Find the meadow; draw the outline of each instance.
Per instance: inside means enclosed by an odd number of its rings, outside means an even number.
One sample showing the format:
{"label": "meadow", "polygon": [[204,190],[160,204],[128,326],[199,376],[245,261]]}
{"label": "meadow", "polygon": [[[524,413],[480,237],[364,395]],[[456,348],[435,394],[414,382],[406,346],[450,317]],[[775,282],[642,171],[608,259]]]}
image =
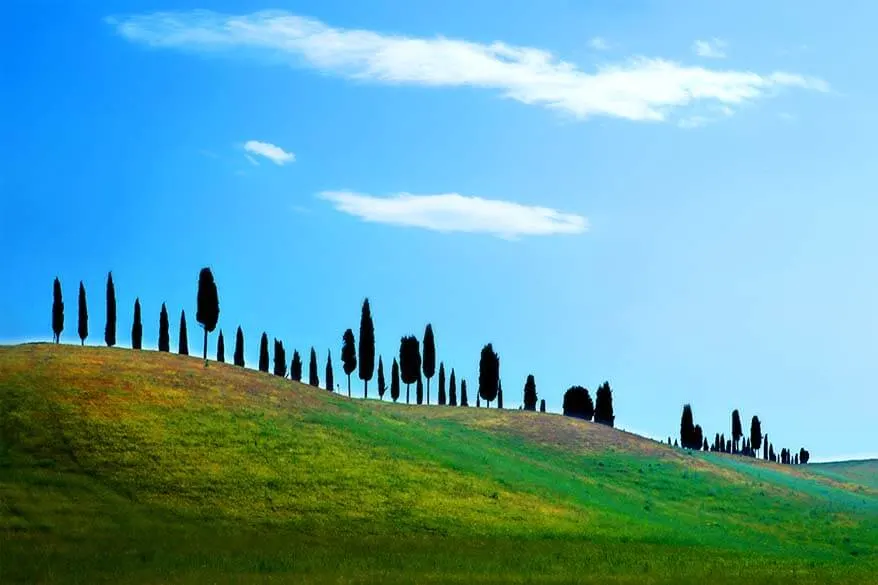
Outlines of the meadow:
{"label": "meadow", "polygon": [[349,398],[266,374],[174,354],[113,348],[29,344],[0,347],[0,583],[554,583],[651,584],[722,583],[878,584],[878,491],[874,461],[827,465],[784,466],[717,453],[688,452],[615,429],[557,415],[509,410],[415,406]]}

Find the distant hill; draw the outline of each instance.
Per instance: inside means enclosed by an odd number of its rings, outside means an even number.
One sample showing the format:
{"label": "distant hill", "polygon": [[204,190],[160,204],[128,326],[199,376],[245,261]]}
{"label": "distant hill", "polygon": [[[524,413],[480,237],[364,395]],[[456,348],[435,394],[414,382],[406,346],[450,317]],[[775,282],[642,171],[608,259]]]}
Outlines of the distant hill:
{"label": "distant hill", "polygon": [[31,344],[0,348],[0,583],[742,583],[876,583],[878,572],[878,491],[874,461],[787,467],[723,454],[690,453],[621,431],[557,415],[490,409],[412,406],[349,398],[266,374],[213,362],[205,369],[200,358],[125,349]]}

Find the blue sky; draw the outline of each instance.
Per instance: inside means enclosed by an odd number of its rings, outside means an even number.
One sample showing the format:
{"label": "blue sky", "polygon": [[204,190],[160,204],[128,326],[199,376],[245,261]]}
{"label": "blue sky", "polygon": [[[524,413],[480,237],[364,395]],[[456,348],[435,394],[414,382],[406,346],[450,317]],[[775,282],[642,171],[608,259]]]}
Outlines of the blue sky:
{"label": "blue sky", "polygon": [[506,404],[517,407],[527,373],[535,374],[539,395],[557,412],[566,387],[611,381],[619,426],[659,438],[677,435],[681,406],[688,401],[708,435],[729,430],[729,412],[738,407],[747,421],[757,413],[776,447],[808,447],[816,460],[877,454],[878,308],[877,246],[878,79],[869,70],[878,4],[852,1],[831,9],[823,2],[565,1],[340,2],[68,3],[12,0],[4,40],[4,140],[0,149],[0,236],[6,285],[0,288],[0,340],[50,340],[51,281],[61,277],[68,309],[63,342],[76,342],[76,288],[84,280],[90,301],[92,344],[102,341],[104,279],[114,272],[120,308],[120,341],[128,342],[134,296],[143,303],[145,345],[155,347],[160,303],[169,305],[174,341],[181,307],[187,309],[193,338],[197,270],[210,264],[217,278],[221,303],[220,326],[229,337],[239,323],[246,333],[248,362],[253,363],[262,330],[304,354],[314,345],[322,363],[329,347],[337,364],[343,329],[357,328],[362,297],[372,301],[379,351],[389,363],[401,337],[433,324],[440,358],[475,388],[479,348],[491,340],[500,354]]}

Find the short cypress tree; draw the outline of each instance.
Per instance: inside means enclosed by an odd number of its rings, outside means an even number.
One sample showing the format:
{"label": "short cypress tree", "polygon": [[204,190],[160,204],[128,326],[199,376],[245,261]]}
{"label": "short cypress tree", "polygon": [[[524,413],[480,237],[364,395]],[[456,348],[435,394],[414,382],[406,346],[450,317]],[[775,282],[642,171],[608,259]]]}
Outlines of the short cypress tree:
{"label": "short cypress tree", "polygon": [[62,291],[60,281],[56,276],[53,285],[52,325],[53,333],[53,343],[60,343],[60,336],[64,327],[64,305],[62,297]]}
{"label": "short cypress tree", "polygon": [[726,440],[725,438],[724,433],[720,435],[719,443],[720,447],[720,451],[725,452],[727,452],[726,445]]}
{"label": "short cypress tree", "polygon": [[341,358],[343,365],[343,370],[347,377],[348,392],[348,396],[351,397],[350,376],[356,370],[357,364],[357,356],[355,340],[352,330],[349,328],[343,333],[343,344],[341,352]]}
{"label": "short cypress tree", "polygon": [[694,444],[695,432],[694,418],[690,404],[684,404],[683,411],[681,418],[680,431],[680,444],[684,447],[682,448],[692,449]]}
{"label": "short cypress tree", "polygon": [[454,407],[458,406],[457,391],[455,372],[453,368],[452,368],[449,380],[449,404]]}
{"label": "short cypress tree", "polygon": [[424,400],[424,392],[423,377],[419,372],[416,383],[416,401],[418,405],[423,404]]}
{"label": "short cypress tree", "polygon": [[680,447],[679,446],[677,439],[675,439],[674,442],[674,447],[676,448]]}
{"label": "short cypress tree", "polygon": [[400,393],[400,377],[399,366],[396,358],[394,358],[392,363],[391,372],[391,379],[390,394],[394,404],[399,399]]}
{"label": "short cypress tree", "polygon": [[732,443],[731,439],[727,439],[726,442],[726,448],[725,452],[728,453],[732,453]]}
{"label": "short cypress tree", "polygon": [[769,445],[768,434],[765,434],[763,442],[763,460],[768,460],[769,452]]}
{"label": "short cypress tree", "polygon": [[719,433],[716,433],[715,436],[713,446],[713,451],[717,452],[721,452],[723,450],[721,444],[720,437]]}
{"label": "short cypress tree", "polygon": [[481,407],[480,400],[480,396],[477,392],[477,397],[476,408],[480,408]]}
{"label": "short cypress tree", "polygon": [[300,355],[297,350],[294,350],[292,361],[290,368],[290,375],[291,379],[297,382],[301,382],[302,379],[303,365]]}
{"label": "short cypress tree", "polygon": [[541,413],[545,413],[546,412],[546,408],[545,399],[541,399],[540,404],[540,411]]}
{"label": "short cypress tree", "polygon": [[377,375],[377,381],[378,387],[379,399],[382,400],[387,390],[382,358],[379,356]]}
{"label": "short cypress tree", "polygon": [[773,445],[769,444],[769,461],[771,462],[775,462],[776,460],[776,455],[774,449],[773,450]]}
{"label": "short cypress tree", "polygon": [[431,378],[435,375],[436,357],[435,343],[432,325],[428,323],[426,326],[423,341],[423,358],[422,367],[424,376],[427,381],[427,388],[426,401],[429,406],[430,402],[430,388]]}
{"label": "short cypress tree", "polygon": [[479,367],[479,378],[478,395],[487,402],[489,408],[491,402],[496,399],[498,391],[499,377],[499,356],[493,349],[492,343],[489,343],[482,347],[480,358]]}
{"label": "short cypress tree", "polygon": [[750,439],[750,446],[752,450],[751,455],[756,455],[754,454],[760,450],[762,438],[761,429],[761,423],[758,417],[754,415],[751,420]]}
{"label": "short cypress tree", "polygon": [[[332,365],[331,356],[331,352],[329,349],[327,352],[327,362],[325,372],[325,382],[326,390],[332,392],[334,388],[334,375]],[[381,376],[380,361],[379,364],[379,381],[381,380]]]}
{"label": "short cypress tree", "polygon": [[460,407],[468,407],[469,405],[468,401],[466,381],[461,379],[460,392]]}
{"label": "short cypress tree", "polygon": [[318,366],[317,357],[315,349],[312,346],[310,355],[309,372],[309,384],[315,387],[319,387]]}
{"label": "short cypress tree", "polygon": [[440,405],[446,405],[447,401],[446,390],[446,379],[445,374],[444,363],[440,363],[438,375],[438,394],[437,403]]}
{"label": "short cypress tree", "polygon": [[188,336],[185,315],[185,310],[181,311],[180,329],[178,347],[178,353],[181,355],[189,355],[188,348]]}
{"label": "short cypress tree", "polygon": [[739,411],[736,408],[732,413],[732,419],[731,426],[733,446],[733,452],[738,452],[738,442],[743,436],[741,420]]}
{"label": "short cypress tree", "polygon": [[218,334],[217,347],[217,354],[216,356],[217,362],[223,363],[225,361],[224,348],[224,342],[223,333],[221,329]]}
{"label": "short cypress tree", "polygon": [[239,325],[236,332],[236,336],[233,360],[235,366],[241,367],[245,367],[244,352],[244,338],[243,331]]}
{"label": "short cypress tree", "polygon": [[710,449],[709,444],[708,446],[707,438],[705,437],[703,437],[703,441],[702,448],[703,451],[709,451]]}
{"label": "short cypress tree", "polygon": [[201,324],[204,330],[203,358],[207,366],[207,352],[208,334],[214,331],[218,322],[220,311],[217,288],[210,268],[206,267],[200,270],[197,293],[197,307],[196,318],[197,322]]}
{"label": "short cypress tree", "polygon": [[668,436],[667,441],[668,446],[672,446],[672,441],[670,436]]}
{"label": "short cypress tree", "polygon": [[273,370],[273,374],[280,377],[285,377],[287,372],[287,367],[285,354],[285,350],[281,341],[274,339],[273,342],[274,351]]}
{"label": "short cypress tree", "polygon": [[259,371],[268,373],[269,369],[269,351],[267,334],[263,331],[260,341],[258,368]]}
{"label": "short cypress tree", "polygon": [[534,377],[532,374],[527,376],[526,382],[524,387],[523,398],[524,410],[532,411],[536,411],[537,403],[537,391]]}
{"label": "short cypress tree", "polygon": [[503,402],[502,381],[498,379],[497,409],[503,409]]}
{"label": "short cypress tree", "polygon": [[170,352],[170,343],[169,320],[168,314],[165,303],[162,303],[160,314],[160,318],[158,340],[158,350],[161,352]]}
{"label": "short cypress tree", "polygon": [[368,383],[372,378],[374,373],[375,359],[375,339],[374,328],[369,301],[367,297],[363,303],[362,308],[360,326],[359,351],[359,378],[364,381],[364,398],[368,398]]}
{"label": "short cypress tree", "polygon": [[703,431],[701,425],[695,425],[695,429],[693,437],[693,442],[691,448],[694,450],[699,450],[702,448],[703,440]]}
{"label": "short cypress tree", "polygon": [[588,390],[581,386],[576,385],[569,388],[565,393],[563,399],[563,415],[571,417],[580,418],[588,421],[592,420],[594,413],[594,405]]}
{"label": "short cypress tree", "polygon": [[139,301],[136,297],[133,312],[132,337],[132,348],[138,350],[142,349],[142,331],[141,308]]}
{"label": "short cypress tree", "polygon": [[88,335],[88,315],[85,289],[82,280],[79,287],[78,308],[78,333],[81,340],[81,345],[84,346],[84,342]]}
{"label": "short cypress tree", "polygon": [[406,386],[406,403],[410,403],[410,385],[417,382],[421,372],[421,359],[419,343],[415,336],[403,336],[400,342],[400,351],[399,360],[401,379]]}
{"label": "short cypress tree", "polygon": [[594,419],[595,422],[612,427],[614,426],[614,415],[612,397],[612,391],[608,382],[606,382],[599,386],[596,393]]}
{"label": "short cypress tree", "polygon": [[808,464],[810,459],[810,455],[809,451],[802,447],[799,453],[799,462],[804,465]]}
{"label": "short cypress tree", "polygon": [[115,289],[111,271],[108,275],[106,290],[106,315],[105,338],[105,342],[108,347],[113,347],[116,343],[116,306]]}

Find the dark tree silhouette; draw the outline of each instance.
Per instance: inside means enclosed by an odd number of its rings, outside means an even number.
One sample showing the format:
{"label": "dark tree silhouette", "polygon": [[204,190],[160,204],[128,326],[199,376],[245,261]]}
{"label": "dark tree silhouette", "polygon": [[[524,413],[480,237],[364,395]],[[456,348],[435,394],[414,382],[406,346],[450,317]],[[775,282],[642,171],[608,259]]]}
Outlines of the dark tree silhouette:
{"label": "dark tree silhouette", "polygon": [[608,382],[606,381],[599,386],[596,392],[594,422],[606,425],[612,427],[614,426],[614,415],[612,399],[612,391]]}
{"label": "dark tree silhouette", "polygon": [[348,395],[350,398],[351,394],[350,375],[356,370],[357,364],[357,356],[355,340],[351,329],[347,329],[343,335],[343,344],[341,352],[341,358],[343,365],[343,371],[347,377]]}
{"label": "dark tree silhouette", "polygon": [[485,400],[489,408],[491,401],[496,399],[498,390],[499,378],[499,356],[494,350],[492,344],[488,343],[482,348],[479,363],[478,396]]}
{"label": "dark tree silhouette", "polygon": [[769,444],[769,460],[772,462],[776,462],[776,455],[773,447],[774,446]]}
{"label": "dark tree silhouette", "polygon": [[222,330],[220,330],[218,335],[217,344],[217,353],[216,358],[217,362],[223,363],[225,361],[224,346],[224,339]]}
{"label": "dark tree silhouette", "polygon": [[767,433],[766,433],[763,440],[762,444],[763,452],[763,460],[768,460],[769,450],[769,438]]}
{"label": "dark tree silhouette", "polygon": [[481,407],[480,400],[480,396],[477,392],[477,397],[476,408],[480,408]]}
{"label": "dark tree silhouette", "polygon": [[710,449],[706,438],[703,438],[702,450],[705,451],[709,451]]}
{"label": "dark tree silhouette", "polygon": [[416,383],[416,403],[419,405],[423,404],[424,400],[424,394],[423,377],[419,371]]}
{"label": "dark tree silhouette", "polygon": [[385,377],[383,364],[383,360],[381,356],[379,356],[377,375],[377,379],[379,398],[382,401],[385,394],[387,389]]}
{"label": "dark tree silhouette", "polygon": [[723,432],[720,436],[719,440],[720,450],[722,452],[728,452],[727,447],[726,449],[727,443]]}
{"label": "dark tree silhouette", "polygon": [[523,400],[524,410],[535,411],[537,404],[537,394],[535,380],[534,376],[532,374],[527,376],[523,394]]}
{"label": "dark tree silhouette", "polygon": [[188,346],[188,336],[185,315],[185,310],[181,311],[180,330],[178,344],[178,353],[181,355],[189,355]]}
{"label": "dark tree silhouette", "polygon": [[753,416],[751,420],[750,439],[749,447],[752,449],[751,455],[754,455],[760,450],[762,438],[761,427],[761,423],[758,416]]}
{"label": "dark tree silhouette", "polygon": [[703,431],[701,425],[695,425],[695,428],[693,438],[693,443],[691,447],[694,450],[701,450],[703,443]]}
{"label": "dark tree silhouette", "polygon": [[469,407],[467,392],[467,386],[465,380],[461,380],[460,391],[460,407]]}
{"label": "dark tree silhouette", "polygon": [[82,280],[79,287],[78,306],[78,334],[81,340],[81,345],[84,346],[84,342],[88,335],[88,315],[85,289]]}
{"label": "dark tree silhouette", "polygon": [[303,365],[300,355],[296,349],[294,351],[290,368],[290,375],[291,379],[297,382],[301,382],[302,379]]}
{"label": "dark tree silhouette", "polygon": [[738,442],[743,437],[743,433],[740,415],[739,411],[736,408],[732,413],[732,419],[731,426],[733,446],[733,453],[738,451]]}
{"label": "dark tree silhouette", "polygon": [[502,384],[502,380],[498,380],[497,406],[498,409],[503,409],[503,399]]}
{"label": "dark tree silhouette", "polygon": [[368,298],[366,298],[363,303],[361,315],[359,345],[359,378],[364,381],[364,398],[368,398],[367,393],[368,381],[372,379],[374,373],[375,359],[375,344],[374,327]]}
{"label": "dark tree silhouette", "polygon": [[269,369],[269,356],[268,339],[267,334],[263,331],[260,341],[258,368],[259,371],[268,373]]}
{"label": "dark tree silhouette", "polygon": [[691,449],[693,446],[695,435],[695,428],[691,405],[687,404],[683,408],[683,412],[681,417],[680,434],[680,444],[685,448]]}
{"label": "dark tree silhouette", "polygon": [[315,387],[319,387],[318,367],[317,363],[317,357],[315,349],[312,346],[310,355],[309,372],[309,384]]}
{"label": "dark tree silhouette", "polygon": [[210,268],[206,267],[201,269],[199,276],[197,295],[197,309],[196,318],[197,322],[201,324],[204,330],[203,358],[207,366],[207,352],[208,334],[214,331],[217,324],[220,311],[217,288]]}
{"label": "dark tree silhouette", "polygon": [[105,338],[105,342],[108,347],[113,347],[116,343],[116,301],[114,284],[111,271],[109,271],[106,288],[106,315]]}
{"label": "dark tree silhouette", "polygon": [[403,336],[400,342],[400,351],[399,360],[401,379],[406,386],[406,403],[409,404],[410,400],[410,385],[417,382],[419,376],[421,371],[421,360],[419,342],[415,336]]}
{"label": "dark tree silhouette", "polygon": [[[438,376],[438,394],[437,403],[440,405],[447,405],[446,386],[446,378],[444,366],[444,363],[440,362]],[[429,388],[428,390],[428,396],[429,394]]]}
{"label": "dark tree silhouette", "polygon": [[726,453],[732,453],[732,443],[731,439],[727,439],[726,441],[725,450]]}
{"label": "dark tree silhouette", "polygon": [[[332,392],[334,387],[334,375],[332,365],[331,356],[331,352],[332,351],[328,350],[327,355],[327,361],[325,375],[325,382],[326,390]],[[381,385],[383,374],[380,362],[379,360],[379,385]]]}
{"label": "dark tree silhouette", "polygon": [[243,331],[239,325],[236,332],[236,337],[233,360],[235,366],[243,367],[245,366],[244,353],[244,338]]}
{"label": "dark tree silhouette", "polygon": [[546,412],[546,408],[545,399],[541,399],[540,404],[540,411],[541,413],[545,413]]}
{"label": "dark tree silhouette", "polygon": [[423,360],[422,367],[424,376],[427,381],[427,388],[426,401],[429,406],[430,402],[430,388],[431,378],[435,375],[436,359],[435,343],[432,325],[428,323],[426,326],[423,341]]}
{"label": "dark tree silhouette", "polygon": [[449,379],[449,405],[454,407],[458,406],[457,388],[455,372],[452,367],[451,373]]}
{"label": "dark tree silhouette", "polygon": [[161,352],[170,352],[170,342],[169,319],[165,303],[162,303],[160,314],[160,318],[158,340],[158,350]]}
{"label": "dark tree silhouette", "polygon": [[794,465],[799,465],[799,455],[798,452],[795,456]]}
{"label": "dark tree silhouette", "polygon": [[391,398],[394,403],[399,399],[400,393],[400,378],[399,365],[396,358],[394,358],[392,363],[391,372],[391,377],[390,394]]}
{"label": "dark tree silhouette", "polygon": [[672,441],[670,436],[668,436],[667,441],[668,446],[672,446]]}
{"label": "dark tree silhouette", "polygon": [[809,458],[810,460],[810,455],[809,451],[803,448],[800,448],[799,457],[799,463],[805,465],[803,464],[808,464]]}
{"label": "dark tree silhouette", "polygon": [[60,343],[60,335],[63,330],[64,324],[64,304],[62,298],[62,292],[60,280],[56,277],[53,283],[52,327],[53,331],[53,342],[57,344]]}
{"label": "dark tree silhouette", "polygon": [[287,369],[285,350],[281,341],[274,339],[273,342],[274,351],[273,364],[273,374],[280,377],[286,377]]}
{"label": "dark tree silhouette", "polygon": [[676,438],[674,441],[674,445],[673,445],[675,448],[679,448],[679,444]]}
{"label": "dark tree silhouette", "polygon": [[132,337],[132,348],[138,350],[142,349],[142,331],[141,306],[139,302],[139,298],[136,297],[133,312]]}
{"label": "dark tree silhouette", "polygon": [[594,406],[588,390],[581,386],[576,385],[569,388],[565,393],[563,399],[563,415],[571,417],[580,418],[588,421],[592,420],[594,413]]}

